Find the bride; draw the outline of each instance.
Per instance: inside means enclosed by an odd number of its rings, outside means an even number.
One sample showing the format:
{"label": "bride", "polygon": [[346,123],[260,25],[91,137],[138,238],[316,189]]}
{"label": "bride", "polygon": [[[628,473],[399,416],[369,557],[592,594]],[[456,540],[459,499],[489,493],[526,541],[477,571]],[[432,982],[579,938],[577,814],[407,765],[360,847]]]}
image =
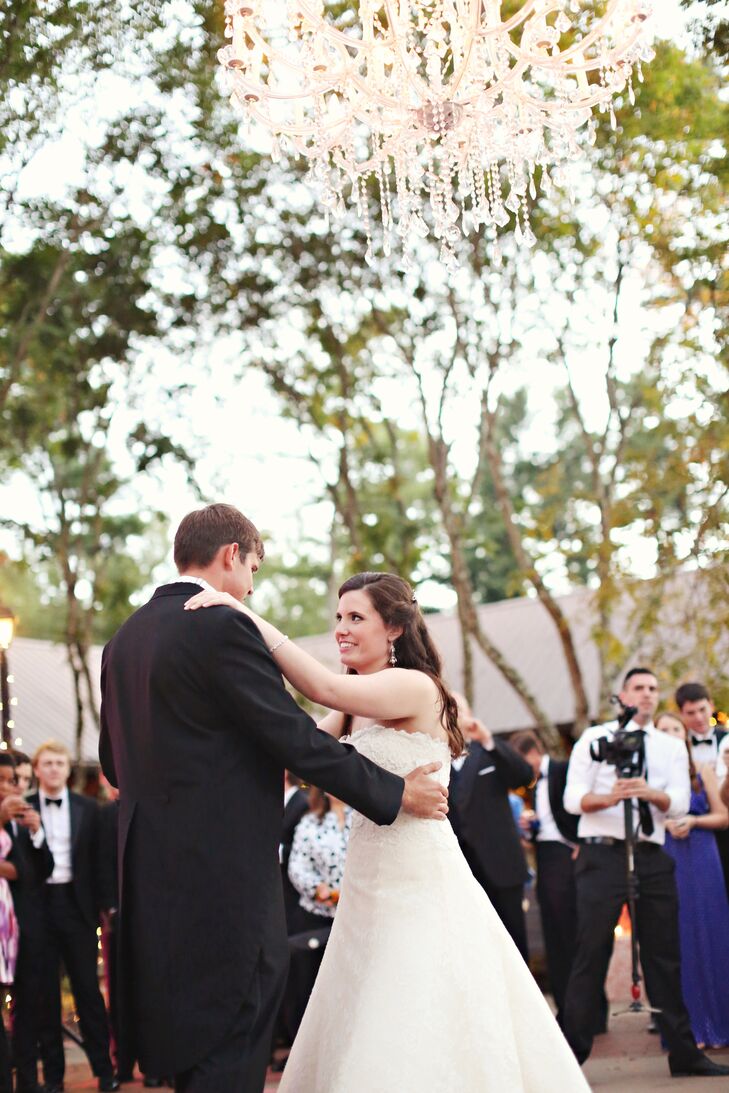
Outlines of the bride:
{"label": "bride", "polygon": [[[589,1088],[543,996],[480,885],[474,880],[449,824],[415,819],[401,813],[391,827],[378,827],[357,813],[353,822],[337,914],[314,990],[279,1087],[280,1093],[517,1093],[585,1093]],[[337,737],[348,737],[353,747],[386,769],[402,775],[418,764],[441,763],[436,776],[446,785],[451,759],[464,749],[455,702],[442,681],[440,660],[409,584],[387,573],[362,573],[349,578],[340,589],[335,636],[347,675],[334,674],[286,638],[284,634],[227,594],[203,590],[186,603],[187,610],[227,603],[252,617],[283,674],[307,698],[331,709],[318,727]]]}

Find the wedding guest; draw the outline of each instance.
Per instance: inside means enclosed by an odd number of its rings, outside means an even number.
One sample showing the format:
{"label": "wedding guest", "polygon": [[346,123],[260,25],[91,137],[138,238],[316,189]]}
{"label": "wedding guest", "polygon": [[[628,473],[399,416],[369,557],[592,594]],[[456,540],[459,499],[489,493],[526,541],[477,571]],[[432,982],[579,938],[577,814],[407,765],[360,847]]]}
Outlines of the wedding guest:
{"label": "wedding guest", "polygon": [[[294,1038],[304,1013],[324,952],[327,936],[335,915],[344,868],[352,817],[352,809],[340,800],[312,786],[309,792],[309,810],[296,826],[288,864],[289,879],[299,895],[301,932],[293,937],[291,957],[291,1005],[289,1033]],[[316,943],[315,947],[308,947],[312,938]],[[301,938],[301,945],[296,944],[296,938]]]}
{"label": "wedding guest", "polygon": [[54,869],[45,886],[43,980],[39,998],[41,1054],[47,1093],[56,1093],[63,1088],[65,1064],[63,1045],[60,985],[60,967],[62,961],[69,976],[86,1052],[101,1091],[116,1091],[121,1085],[114,1076],[109,1049],[109,1033],[106,1010],[97,980],[97,929],[99,922],[101,880],[99,858],[99,812],[95,800],[69,791],[70,756],[63,744],[50,740],[38,747],[33,759],[33,768],[40,790],[28,799],[32,807],[40,813],[47,840],[54,858]]}
{"label": "wedding guest", "polygon": [[676,879],[678,890],[682,988],[694,1036],[699,1047],[720,1047],[729,1045],[729,947],[726,936],[729,919],[729,902],[724,885],[720,861],[713,832],[729,828],[729,813],[720,798],[718,781],[712,763],[697,763],[692,757],[686,729],[681,718],[665,712],[656,720],[656,729],[679,739],[685,744],[691,781],[691,798],[689,812],[686,816],[667,822],[666,850],[676,862]]}
{"label": "wedding guest", "polygon": [[498,915],[526,961],[528,957],[526,925],[523,907],[524,885],[530,875],[509,801],[509,790],[532,785],[534,775],[529,764],[506,743],[496,737],[475,717],[463,695],[455,695],[459,711],[459,727],[469,743],[468,754],[461,768],[456,788],[451,792],[458,816],[458,834],[461,847],[472,872],[486,892]]}
{"label": "wedding guest", "polygon": [[[12,848],[12,838],[3,826],[0,830],[0,984],[3,988],[12,984],[14,980],[19,941],[19,929],[9,882],[17,881],[18,873],[16,866],[9,860]],[[0,804],[17,793],[14,762],[8,753],[0,753]],[[12,1093],[12,1078],[9,1049],[4,1025],[0,1016],[0,1093]],[[4,817],[10,814],[5,810]]]}
{"label": "wedding guest", "polygon": [[334,919],[346,856],[346,848],[351,827],[352,809],[342,801],[312,786],[309,792],[309,812],[300,820],[295,832],[288,865],[289,878],[299,895],[299,900],[304,916],[304,928],[322,927],[322,919]]}
{"label": "wedding guest", "polygon": [[[708,689],[700,682],[692,681],[680,685],[675,692],[674,699],[684,726],[690,737],[690,744],[694,761],[699,765],[713,764],[718,777],[720,788],[726,776],[725,749],[729,744],[729,733],[713,721],[714,706]],[[726,890],[729,896],[729,831],[717,830],[714,834],[721,860]]]}
{"label": "wedding guest", "polygon": [[[299,894],[288,877],[288,867],[294,835],[299,822],[309,811],[308,793],[301,788],[301,778],[287,770],[284,776],[284,810],[279,851],[281,869],[287,932],[289,937],[306,930],[305,916],[299,901]],[[300,1020],[299,985],[300,972],[298,957],[294,954],[290,962],[286,985],[280,1006],[273,1039],[273,1050],[278,1046],[291,1047]],[[275,1073],[281,1071],[285,1061],[281,1059],[272,1059],[271,1066]]]}
{"label": "wedding guest", "polygon": [[575,950],[577,919],[577,909],[574,873],[574,860],[577,843],[578,818],[565,811],[562,800],[567,778],[568,761],[554,759],[547,755],[539,739],[533,733],[521,733],[512,738],[511,744],[530,765],[536,782],[534,793],[534,810],[537,822],[534,840],[537,868],[537,895],[544,939],[548,978],[557,1009],[557,1021],[562,1024],[565,994]]}
{"label": "wedding guest", "polygon": [[15,762],[15,771],[17,787],[17,794],[22,797],[26,796],[31,788],[33,780],[32,764],[29,756],[23,752],[17,749],[10,749],[9,753]]}
{"label": "wedding guest", "polygon": [[305,928],[302,916],[299,895],[288,876],[288,866],[295,832],[300,821],[309,812],[309,797],[307,792],[301,788],[302,783],[300,778],[291,772],[286,771],[284,781],[284,811],[280,847],[280,856],[284,894],[284,901],[288,934],[292,935]]}
{"label": "wedding guest", "polygon": [[657,676],[648,668],[638,666],[627,672],[619,696],[624,707],[636,707],[630,730],[642,733],[645,773],[621,778],[614,764],[593,758],[590,745],[599,738],[614,739],[617,721],[586,729],[574,746],[570,759],[564,803],[567,810],[579,816],[580,852],[576,872],[578,915],[577,946],[566,994],[564,1032],[580,1063],[589,1057],[608,963],[609,943],[627,897],[625,801],[629,801],[637,826],[633,860],[641,891],[636,925],[647,994],[658,1011],[655,1018],[669,1049],[669,1066],[672,1076],[729,1076],[729,1067],[720,1066],[701,1053],[696,1044],[681,991],[678,904],[673,862],[663,849],[666,820],[684,816],[689,806],[690,786],[684,750],[680,743],[655,730],[653,722],[659,696]]}
{"label": "wedding guest", "polygon": [[13,841],[8,859],[15,867],[18,876],[10,883],[19,931],[19,946],[12,993],[12,1053],[16,1076],[16,1093],[39,1093],[37,1069],[39,1031],[38,1020],[38,1001],[42,970],[43,942],[44,886],[53,869],[53,859],[45,837],[39,812],[31,807],[21,796],[30,782],[30,775],[18,776],[18,764],[14,771],[15,784],[11,787],[7,774],[15,754],[21,755],[20,767],[27,758],[20,753],[0,753],[0,762],[5,768],[5,791],[2,795],[2,817],[6,831]]}

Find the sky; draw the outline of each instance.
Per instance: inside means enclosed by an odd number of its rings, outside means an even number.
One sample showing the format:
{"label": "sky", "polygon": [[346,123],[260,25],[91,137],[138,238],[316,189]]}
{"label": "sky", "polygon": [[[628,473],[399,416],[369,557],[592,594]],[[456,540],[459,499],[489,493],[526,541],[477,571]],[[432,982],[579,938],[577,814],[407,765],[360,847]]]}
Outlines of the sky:
{"label": "sky", "polygon": [[[283,553],[311,534],[325,538],[330,519],[330,508],[320,500],[323,492],[321,473],[308,457],[308,445],[293,422],[284,419],[260,372],[249,372],[241,382],[231,379],[237,347],[223,338],[213,348],[213,378],[201,382],[183,408],[184,422],[174,426],[176,438],[192,444],[198,454],[197,477],[207,497],[236,504],[265,531],[276,553]],[[60,197],[78,172],[82,157],[81,139],[109,112],[117,107],[120,90],[110,73],[96,102],[84,104],[70,113],[62,140],[42,151],[27,167],[22,178],[22,195]],[[171,467],[137,486],[142,505],[161,506],[170,520],[171,534],[180,518],[199,503],[180,469]],[[551,428],[550,374],[535,345],[534,375],[523,377],[539,395],[532,398],[533,417],[531,427],[535,447],[543,443]],[[27,480],[17,474],[0,487],[0,510],[19,520],[43,522],[36,495]],[[656,0],[656,33],[663,37],[679,36],[685,20],[676,0]],[[600,362],[586,361],[576,374],[576,382],[598,415],[601,411]],[[420,596],[434,606],[451,607],[454,598],[450,591],[433,586]],[[627,343],[640,323],[636,293],[633,314],[628,306],[623,319]],[[172,383],[177,363],[169,354],[155,362],[157,378],[168,370]],[[467,467],[472,454],[466,442],[455,452],[461,466]],[[5,534],[0,542],[10,553],[16,553],[12,538]],[[144,400],[144,379],[133,397]],[[469,417],[473,408],[463,406],[463,414]]]}

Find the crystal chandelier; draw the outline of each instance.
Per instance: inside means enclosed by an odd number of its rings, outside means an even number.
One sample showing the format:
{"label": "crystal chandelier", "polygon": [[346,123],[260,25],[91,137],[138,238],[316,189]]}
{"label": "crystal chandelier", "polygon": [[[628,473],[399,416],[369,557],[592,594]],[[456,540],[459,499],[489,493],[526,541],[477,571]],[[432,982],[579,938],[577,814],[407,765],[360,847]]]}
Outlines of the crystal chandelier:
{"label": "crystal chandelier", "polygon": [[513,221],[517,240],[531,247],[535,242],[527,211],[538,181],[544,193],[563,180],[563,167],[578,156],[581,129],[591,143],[595,138],[594,107],[609,112],[614,126],[613,98],[626,88],[633,103],[632,72],[653,56],[645,34],[649,0],[350,0],[225,0],[226,34],[232,41],[217,54],[231,81],[232,101],[247,119],[261,124],[271,134],[273,158],[288,150],[309,158],[311,175],[326,211],[343,214],[345,193],[354,200],[367,237],[367,260],[373,258],[368,186],[374,184],[379,194],[386,255],[393,230],[400,236],[406,254],[431,232],[440,241],[441,258],[448,266],[455,263],[454,247],[463,235],[483,224],[492,241],[495,261],[500,261],[496,231]]}

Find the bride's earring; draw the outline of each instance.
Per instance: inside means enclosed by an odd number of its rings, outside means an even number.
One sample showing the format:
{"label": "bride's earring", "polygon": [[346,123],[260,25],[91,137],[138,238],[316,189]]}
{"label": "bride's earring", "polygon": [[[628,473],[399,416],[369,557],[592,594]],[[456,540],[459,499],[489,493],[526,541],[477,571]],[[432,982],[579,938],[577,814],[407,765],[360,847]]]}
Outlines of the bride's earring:
{"label": "bride's earring", "polygon": [[395,651],[395,644],[393,640],[390,646],[390,656],[389,660],[392,667],[395,667],[397,663],[397,659]]}

